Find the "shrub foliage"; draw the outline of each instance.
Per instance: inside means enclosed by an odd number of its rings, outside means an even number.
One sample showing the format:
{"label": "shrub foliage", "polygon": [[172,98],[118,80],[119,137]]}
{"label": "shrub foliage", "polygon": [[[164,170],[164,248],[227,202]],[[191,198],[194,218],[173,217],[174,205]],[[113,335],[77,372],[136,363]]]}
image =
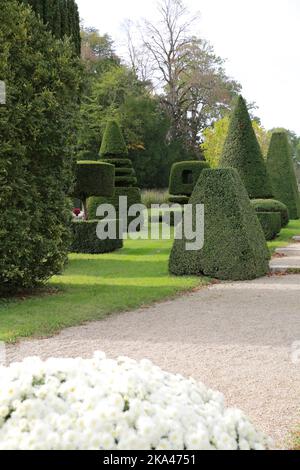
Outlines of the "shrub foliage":
{"label": "shrub foliage", "polygon": [[70,191],[73,181],[73,150],[75,121],[81,80],[81,67],[72,49],[67,42],[56,40],[30,9],[14,0],[7,2],[1,1],[0,54],[0,78],[6,82],[7,97],[5,106],[0,107],[0,133],[1,137],[0,156],[0,213],[0,282],[1,290],[10,291],[15,289],[32,287],[46,280],[54,274],[61,272],[66,262],[70,239],[70,208],[66,195]]}
{"label": "shrub foliage", "polygon": [[199,161],[190,161],[188,162],[183,162],[175,163],[171,169],[169,189],[169,193],[172,195],[179,196],[177,195],[191,196],[195,186],[204,168],[209,168],[209,164],[205,162]]}
{"label": "shrub foliage", "polygon": [[204,245],[202,249],[197,251],[186,251],[186,245],[187,241],[184,236],[182,240],[175,240],[171,254],[169,264],[170,272],[176,275],[205,275],[220,279],[231,280],[242,280],[251,279],[265,275],[269,270],[268,264],[269,254],[263,232],[255,213],[251,205],[245,188],[236,170],[232,169],[211,170],[207,169],[202,172],[200,177],[190,200],[193,207],[193,230],[196,230],[195,212],[197,204],[204,204],[205,210]]}
{"label": "shrub foliage", "polygon": [[279,212],[281,216],[281,226],[282,228],[287,226],[289,222],[289,212],[287,206],[281,202],[274,199],[253,199],[255,200],[251,200],[251,204],[255,211],[259,213],[260,212],[275,212],[275,213]]}
{"label": "shrub foliage", "polygon": [[277,236],[281,229],[281,214],[278,212],[257,212],[257,215],[260,222],[265,235],[266,240],[268,241],[272,240]]}
{"label": "shrub foliage", "polygon": [[91,220],[89,221],[74,221],[72,225],[73,236],[72,237],[71,252],[77,253],[96,254],[100,254],[112,252],[118,249],[121,249],[123,245],[123,240],[118,238],[112,239],[100,240],[97,236],[97,228],[99,221],[97,220]]}
{"label": "shrub foliage", "polygon": [[300,216],[300,203],[298,186],[291,156],[291,151],[286,132],[275,132],[272,137],[268,153],[267,166],[273,188],[274,196],[288,207],[290,219],[298,219]]}
{"label": "shrub foliage", "polygon": [[267,198],[273,197],[272,190],[262,152],[258,143],[244,99],[240,96],[231,117],[228,134],[225,143],[220,162],[220,167],[225,168],[231,167],[237,170],[248,192],[250,199]]}

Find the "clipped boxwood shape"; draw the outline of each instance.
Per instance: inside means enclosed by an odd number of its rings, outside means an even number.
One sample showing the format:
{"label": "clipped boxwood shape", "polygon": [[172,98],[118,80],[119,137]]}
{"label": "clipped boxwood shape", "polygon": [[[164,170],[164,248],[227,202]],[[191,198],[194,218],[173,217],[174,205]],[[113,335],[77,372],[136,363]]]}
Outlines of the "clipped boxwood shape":
{"label": "clipped boxwood shape", "polygon": [[242,96],[240,96],[231,117],[229,129],[220,161],[220,168],[235,168],[238,172],[248,192],[250,199],[269,198],[273,197],[271,184],[268,176],[266,167],[260,147],[253,129],[251,121],[246,104]]}
{"label": "clipped boxwood shape", "polygon": [[82,201],[84,209],[85,217],[87,220],[87,215],[86,202],[88,197],[93,196],[112,196],[114,193],[115,169],[113,165],[96,161],[78,161],[76,166],[75,175],[75,185],[73,193],[74,196]]}
{"label": "clipped boxwood shape", "polygon": [[277,236],[281,229],[281,214],[278,212],[257,212],[257,216],[260,222],[265,235],[266,240],[269,241],[273,240]]}
{"label": "clipped boxwood shape", "polygon": [[298,186],[291,155],[291,151],[286,132],[274,132],[272,137],[268,153],[267,166],[273,188],[274,196],[288,207],[290,219],[298,219],[300,216],[300,203]]}
{"label": "clipped boxwood shape", "polygon": [[[196,204],[204,204],[205,214],[205,222],[204,233],[205,237],[203,249],[196,251],[186,251],[186,238],[175,240],[171,253],[169,263],[169,269],[172,274],[179,275],[204,275],[224,280],[242,280],[253,279],[265,275],[269,270],[268,261],[270,257],[263,231],[255,212],[251,205],[247,192],[236,170],[232,169],[225,169],[213,170],[207,169],[202,172],[190,200],[195,214]],[[195,219],[193,221],[193,229],[196,229]]]}
{"label": "clipped boxwood shape", "polygon": [[277,213],[279,212],[281,216],[281,226],[282,228],[287,226],[289,222],[289,212],[287,206],[281,202],[274,199],[254,199],[250,201],[253,208],[254,208],[256,212],[260,213],[261,212],[273,212]]}
{"label": "clipped boxwood shape", "polygon": [[73,234],[71,247],[70,250],[71,252],[75,253],[98,254],[109,253],[122,248],[123,246],[123,240],[119,238],[115,239],[111,239],[101,240],[96,236],[97,230],[98,220],[89,220],[87,221],[74,221],[72,224],[72,230]]}
{"label": "clipped boxwood shape", "polygon": [[204,168],[209,168],[209,164],[205,162],[199,161],[185,161],[183,162],[175,163],[172,167],[170,175],[169,191],[170,195],[179,196],[191,196],[197,182]]}
{"label": "clipped boxwood shape", "polygon": [[[111,119],[107,124],[104,134],[99,154],[102,162],[114,164],[115,170],[115,190],[114,194],[107,198],[91,198],[88,203],[88,211],[91,217],[96,217],[96,208],[103,203],[113,204],[116,209],[117,217],[119,214],[119,196],[127,196],[128,200],[128,207],[134,204],[141,204],[141,194],[140,190],[137,186],[136,174],[131,161],[128,157],[128,152],[124,138],[120,128],[117,122]],[[127,223],[130,223],[130,218]]]}

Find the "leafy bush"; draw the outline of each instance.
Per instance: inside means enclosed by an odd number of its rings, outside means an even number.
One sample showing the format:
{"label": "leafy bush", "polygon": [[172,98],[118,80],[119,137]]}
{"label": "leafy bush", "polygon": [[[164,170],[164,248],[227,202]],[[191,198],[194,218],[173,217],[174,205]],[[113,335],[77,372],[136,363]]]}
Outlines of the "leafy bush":
{"label": "leafy bush", "polygon": [[115,239],[100,240],[97,236],[96,230],[100,220],[89,220],[87,221],[74,221],[72,224],[72,242],[71,246],[70,251],[75,253],[98,254],[107,253],[112,252],[123,247],[123,240],[118,238],[114,240]]}
{"label": "leafy bush", "polygon": [[268,241],[272,240],[277,236],[281,229],[281,214],[278,212],[257,212],[257,215],[263,229],[265,236],[266,240]]}
{"label": "leafy bush", "polygon": [[125,358],[110,360],[101,353],[96,353],[92,359],[50,359],[44,363],[36,357],[0,370],[1,390],[0,450],[125,450],[129,449],[144,450],[163,449],[186,450],[263,450],[272,446],[271,440],[258,431],[240,410],[225,408],[223,396],[192,379],[188,379],[165,372],[146,360],[138,362]]}
{"label": "leafy bush", "polygon": [[263,232],[250,201],[244,186],[236,170],[228,169],[210,170],[206,169],[202,172],[189,203],[193,205],[193,213],[192,228],[196,231],[196,204],[205,204],[204,247],[197,251],[186,251],[186,239],[175,240],[171,254],[169,264],[170,272],[176,275],[205,275],[224,280],[240,280],[253,279],[265,275],[269,270],[268,261],[270,257]]}
{"label": "leafy bush", "polygon": [[1,189],[0,202],[0,291],[9,291],[32,287],[47,280],[54,274],[61,272],[65,265],[70,241],[70,202],[66,196],[70,192],[73,182],[73,163],[75,136],[75,127],[82,76],[81,66],[69,43],[56,40],[29,8],[13,0],[1,2],[0,53],[0,78],[6,82],[6,106],[0,107],[0,185]]}
{"label": "leafy bush", "polygon": [[282,228],[287,226],[289,222],[289,215],[288,208],[282,203],[281,202],[274,199],[253,199],[255,200],[251,200],[251,204],[253,208],[254,208],[256,212],[279,212],[281,215],[281,226]]}
{"label": "leafy bush", "polygon": [[70,37],[74,46],[76,53],[80,56],[81,47],[80,26],[80,21],[77,3],[73,0],[19,0],[26,4],[30,5],[35,12],[48,28],[58,39],[62,39],[66,36]]}
{"label": "leafy bush", "polygon": [[274,132],[272,136],[267,159],[267,166],[273,188],[274,196],[288,207],[290,219],[296,219],[300,218],[300,202],[298,186],[291,155],[291,150],[286,132]]}
{"label": "leafy bush", "polygon": [[272,190],[263,156],[254,131],[252,126],[250,117],[244,99],[240,96],[236,106],[232,114],[228,133],[221,158],[220,163],[220,168],[235,168],[238,172],[248,192],[250,199],[269,198],[273,198]]}
{"label": "leafy bush", "polygon": [[154,190],[143,190],[141,196],[142,204],[149,208],[154,204],[158,204],[160,205],[164,204],[168,204],[169,198],[169,196],[168,191],[158,190],[152,189]]}
{"label": "leafy bush", "polygon": [[169,193],[172,195],[180,195],[191,196],[195,186],[204,168],[209,168],[209,164],[205,162],[199,161],[185,161],[183,162],[175,163],[171,169],[169,189]]}

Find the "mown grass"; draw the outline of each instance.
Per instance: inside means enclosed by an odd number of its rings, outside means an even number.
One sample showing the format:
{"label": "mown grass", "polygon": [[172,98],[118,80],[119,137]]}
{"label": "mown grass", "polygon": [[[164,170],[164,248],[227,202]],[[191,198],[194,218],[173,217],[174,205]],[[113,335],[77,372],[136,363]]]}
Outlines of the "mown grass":
{"label": "mown grass", "polygon": [[286,246],[290,244],[294,236],[300,235],[300,220],[293,220],[291,221],[290,221],[287,227],[281,230],[281,231],[278,237],[274,240],[270,242],[268,242],[268,246],[272,254],[274,253],[277,248],[280,248]]}
{"label": "mown grass", "polygon": [[[87,321],[101,319],[111,314],[136,308],[174,296],[178,294],[209,283],[209,278],[185,277],[178,277],[170,276],[168,272],[168,261],[172,240],[163,241],[135,240],[127,240],[123,249],[114,253],[103,255],[70,255],[70,262],[68,267],[62,276],[56,276],[50,280],[45,289],[37,292],[33,296],[27,293],[24,298],[10,299],[0,299],[0,341],[12,342],[24,337],[53,335],[66,327],[82,324]],[[268,244],[272,253],[278,247],[288,245],[292,237],[300,234],[300,221],[292,221],[287,228],[283,230],[278,238]]]}
{"label": "mown grass", "polygon": [[0,341],[13,342],[20,338],[35,336],[49,336],[66,327],[82,324],[87,321],[101,319],[110,314],[140,307],[164,299],[172,297],[180,292],[191,290],[196,287],[207,284],[209,280],[204,278],[188,277],[181,278],[170,276],[168,272],[168,260],[172,241],[129,240],[125,242],[125,248],[115,253],[103,255],[70,255],[70,262],[68,267],[62,276],[54,276],[46,286],[51,289],[49,293],[43,292],[33,297],[27,297],[23,300],[17,299],[0,301]]}

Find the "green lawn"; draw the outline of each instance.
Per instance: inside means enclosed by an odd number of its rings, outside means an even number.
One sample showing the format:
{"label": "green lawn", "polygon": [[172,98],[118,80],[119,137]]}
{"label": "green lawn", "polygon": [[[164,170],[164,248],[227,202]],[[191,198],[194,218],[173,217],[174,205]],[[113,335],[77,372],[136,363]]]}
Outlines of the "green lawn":
{"label": "green lawn", "polygon": [[56,276],[50,281],[49,286],[58,289],[58,293],[51,295],[36,296],[24,300],[0,301],[0,341],[12,342],[22,337],[51,335],[66,327],[80,324],[89,320],[98,320],[112,313],[136,308],[163,299],[208,283],[209,279],[188,277],[182,278],[170,276],[168,272],[168,258],[173,241],[158,241],[130,240],[125,242],[125,249],[106,255],[71,255],[69,265],[63,276]]}
{"label": "green lawn", "polygon": [[[21,300],[0,300],[0,341],[11,342],[23,337],[52,335],[65,327],[81,324],[86,321],[100,319],[112,313],[133,309],[155,302],[208,283],[209,279],[205,278],[185,277],[173,277],[168,274],[168,258],[173,241],[159,241],[131,240],[125,242],[125,248],[117,252],[105,255],[71,255],[69,265],[63,276],[55,276],[48,284],[54,292],[40,294]],[[276,240],[268,244],[271,251],[280,246],[284,246],[288,244],[293,235],[300,234],[300,221],[292,221]]]}
{"label": "green lawn", "polygon": [[267,243],[272,254],[277,249],[275,248],[280,248],[289,245],[291,241],[293,236],[295,236],[300,235],[300,220],[292,220],[287,227],[280,232],[280,235],[273,241]]}

